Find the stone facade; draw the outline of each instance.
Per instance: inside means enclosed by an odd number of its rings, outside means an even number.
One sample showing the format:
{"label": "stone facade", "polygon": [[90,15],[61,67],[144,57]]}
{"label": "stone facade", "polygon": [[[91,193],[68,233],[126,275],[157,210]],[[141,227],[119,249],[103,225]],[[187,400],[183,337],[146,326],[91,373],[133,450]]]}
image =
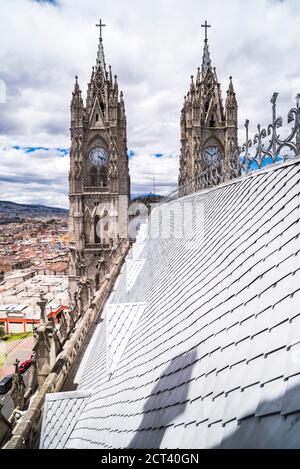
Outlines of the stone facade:
{"label": "stone facade", "polygon": [[130,191],[130,180],[128,166],[125,108],[122,91],[120,94],[116,75],[113,80],[111,66],[107,72],[101,30],[103,26],[100,22],[100,34],[96,64],[93,68],[87,91],[87,97],[85,107],[77,76],[71,102],[71,143],[69,180],[70,212],[69,226],[70,240],[69,281],[71,308],[81,313],[85,311],[95,293],[100,287],[105,277],[110,272],[115,251],[120,249],[120,245],[128,242],[127,222]]}
{"label": "stone facade", "polygon": [[202,67],[198,69],[196,81],[192,75],[190,89],[185,98],[181,114],[181,149],[179,183],[179,193],[184,194],[206,188],[232,178],[238,175],[238,145],[237,138],[238,116],[238,106],[231,76],[227,96],[225,110],[222,101],[221,88],[217,76],[216,69],[212,67],[209,50],[207,37],[205,37]]}

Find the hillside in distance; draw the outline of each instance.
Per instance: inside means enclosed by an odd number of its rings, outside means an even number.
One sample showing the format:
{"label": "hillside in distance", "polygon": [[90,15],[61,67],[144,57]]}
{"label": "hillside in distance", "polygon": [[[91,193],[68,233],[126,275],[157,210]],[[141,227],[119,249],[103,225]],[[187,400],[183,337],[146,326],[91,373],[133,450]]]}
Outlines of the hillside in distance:
{"label": "hillside in distance", "polygon": [[2,222],[17,221],[26,218],[63,217],[68,216],[68,210],[60,208],[54,207],[50,207],[42,205],[38,205],[20,204],[8,201],[0,201],[0,219]]}

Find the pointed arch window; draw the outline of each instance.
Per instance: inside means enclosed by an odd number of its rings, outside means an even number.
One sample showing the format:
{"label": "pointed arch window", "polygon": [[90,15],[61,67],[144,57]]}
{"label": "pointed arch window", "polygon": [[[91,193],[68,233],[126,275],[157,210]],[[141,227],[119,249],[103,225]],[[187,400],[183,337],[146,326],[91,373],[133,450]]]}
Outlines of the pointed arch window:
{"label": "pointed arch window", "polygon": [[200,115],[200,110],[199,106],[196,106],[194,109],[194,117],[195,119],[199,119]]}
{"label": "pointed arch window", "polygon": [[88,210],[86,210],[84,218],[85,229],[84,232],[85,236],[85,240],[89,245],[91,236],[92,221],[90,213]]}
{"label": "pointed arch window", "polygon": [[108,216],[108,212],[105,208],[100,215],[96,214],[94,218],[94,242],[95,244],[99,244],[107,242],[109,238],[109,234],[110,226]]}
{"label": "pointed arch window", "polygon": [[100,187],[107,187],[108,185],[108,173],[107,168],[103,166],[100,170],[100,177],[99,179]]}
{"label": "pointed arch window", "polygon": [[97,292],[100,288],[100,274],[98,273],[97,272],[95,280],[96,286],[96,287]]}
{"label": "pointed arch window", "polygon": [[215,122],[214,115],[212,115],[210,121],[209,126],[211,127],[215,127]]}
{"label": "pointed arch window", "polygon": [[94,167],[93,167],[90,172],[90,181],[91,187],[96,187],[97,185],[97,169]]}
{"label": "pointed arch window", "polygon": [[100,217],[97,215],[96,214],[94,221],[94,236],[95,244],[101,244],[100,231]]}
{"label": "pointed arch window", "polygon": [[100,121],[99,120],[99,115],[100,114],[96,113],[96,122]]}

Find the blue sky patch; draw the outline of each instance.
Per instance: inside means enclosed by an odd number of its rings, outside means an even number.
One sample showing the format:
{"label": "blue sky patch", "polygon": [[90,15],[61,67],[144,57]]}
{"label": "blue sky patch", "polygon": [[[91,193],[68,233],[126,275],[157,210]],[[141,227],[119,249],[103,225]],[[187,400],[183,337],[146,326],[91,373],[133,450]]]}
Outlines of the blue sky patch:
{"label": "blue sky patch", "polygon": [[129,150],[128,153],[128,158],[131,159],[135,157],[136,156],[136,152],[132,151],[134,150]]}
{"label": "blue sky patch", "polygon": [[68,148],[60,148],[62,147],[56,148],[40,147],[24,147],[19,145],[15,145],[11,147],[17,150],[21,150],[25,152],[26,153],[32,153],[36,151],[42,150],[47,152],[50,151],[56,151],[62,155],[60,156],[68,156],[70,151]]}

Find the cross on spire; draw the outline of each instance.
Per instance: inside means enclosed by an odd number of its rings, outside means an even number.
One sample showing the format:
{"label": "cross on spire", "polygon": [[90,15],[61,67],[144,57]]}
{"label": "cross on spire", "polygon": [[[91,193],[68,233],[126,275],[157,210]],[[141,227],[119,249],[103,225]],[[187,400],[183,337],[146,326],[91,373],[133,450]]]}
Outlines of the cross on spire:
{"label": "cross on spire", "polygon": [[102,24],[102,19],[100,19],[99,24],[96,24],[96,27],[99,27],[100,33],[100,38],[102,41],[102,28],[106,26],[103,22]]}
{"label": "cross on spire", "polygon": [[204,28],[205,28],[205,41],[207,41],[207,29],[211,27],[211,25],[208,25],[207,20],[205,20],[205,24],[200,26]]}

